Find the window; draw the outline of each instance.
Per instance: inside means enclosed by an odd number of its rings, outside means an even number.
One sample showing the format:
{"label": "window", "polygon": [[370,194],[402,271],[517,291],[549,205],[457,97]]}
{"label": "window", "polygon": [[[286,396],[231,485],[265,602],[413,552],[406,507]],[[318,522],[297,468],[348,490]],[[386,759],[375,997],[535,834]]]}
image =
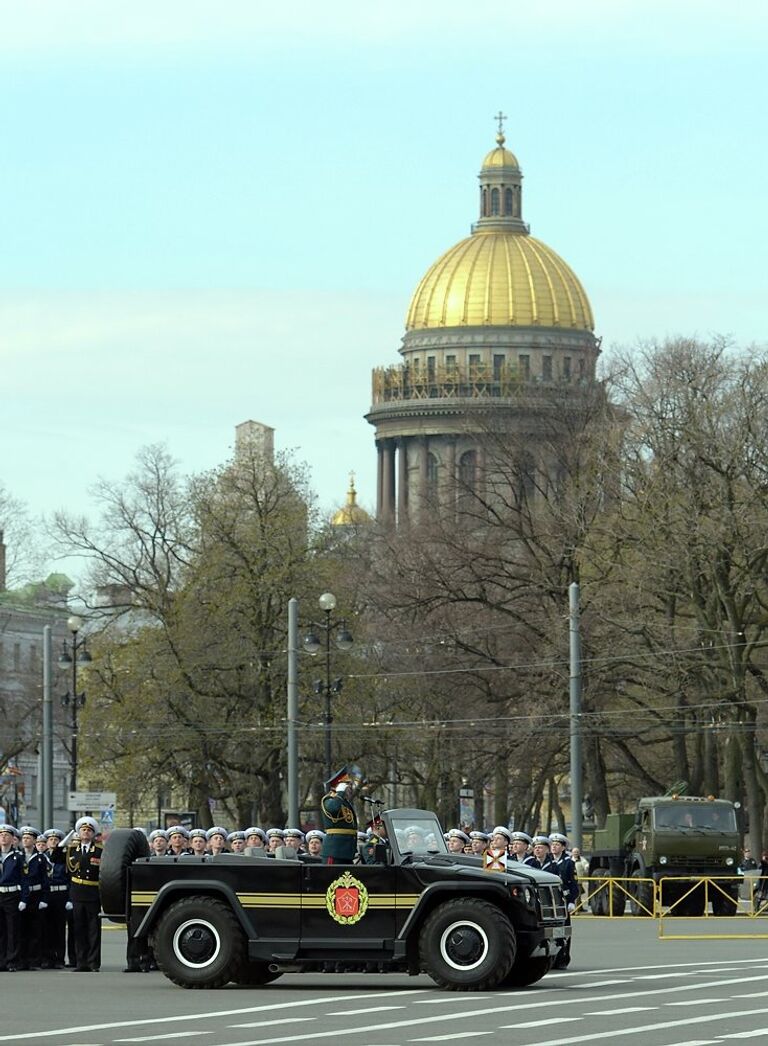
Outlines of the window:
{"label": "window", "polygon": [[38,649],[36,644],[31,644],[29,650],[29,667],[32,672],[36,672],[39,668],[38,657]]}
{"label": "window", "polygon": [[527,355],[519,355],[518,360],[519,371],[521,379],[526,382],[530,380],[530,356],[526,354]]}
{"label": "window", "polygon": [[430,355],[427,359],[427,373],[429,381],[434,381],[435,375],[435,357]]}
{"label": "window", "polygon": [[21,667],[21,646],[19,643],[15,643],[13,649],[13,668],[15,671],[19,671]]}
{"label": "window", "polygon": [[563,376],[564,380],[570,382],[572,374],[572,362],[571,357],[563,357]]}
{"label": "window", "polygon": [[545,381],[552,381],[552,356],[542,356],[542,379]]}
{"label": "window", "polygon": [[477,459],[476,452],[473,449],[462,454],[459,460],[459,476],[460,490],[463,492],[474,492],[476,488],[476,481]]}
{"label": "window", "polygon": [[469,365],[469,376],[470,380],[476,380],[480,374],[481,368],[481,358],[479,354],[470,354],[468,359]]}
{"label": "window", "polygon": [[494,381],[500,381],[501,379],[506,357],[502,354],[494,354],[493,361],[493,377]]}
{"label": "window", "polygon": [[583,381],[585,377],[585,362],[582,357],[578,362],[579,381]]}
{"label": "window", "polygon": [[497,216],[500,212],[500,196],[498,187],[491,190],[491,216]]}
{"label": "window", "polygon": [[450,373],[455,373],[456,369],[456,355],[446,355],[445,359],[446,363],[446,370]]}
{"label": "window", "polygon": [[506,188],[504,192],[504,215],[513,215],[513,192],[511,188]]}
{"label": "window", "polygon": [[438,480],[438,462],[437,458],[433,453],[429,452],[427,456],[427,483],[428,491],[433,494],[436,489]]}
{"label": "window", "polygon": [[483,188],[481,195],[481,216],[484,217],[488,216],[488,193],[487,188]]}

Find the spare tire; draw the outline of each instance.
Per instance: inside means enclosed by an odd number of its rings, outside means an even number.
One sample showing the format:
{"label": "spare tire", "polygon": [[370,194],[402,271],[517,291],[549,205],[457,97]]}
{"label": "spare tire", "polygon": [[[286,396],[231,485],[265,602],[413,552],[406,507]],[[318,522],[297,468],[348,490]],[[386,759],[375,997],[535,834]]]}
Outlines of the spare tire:
{"label": "spare tire", "polygon": [[149,846],[147,838],[144,833],[137,829],[116,829],[111,832],[105,844],[100,866],[99,882],[102,909],[110,921],[124,923],[126,919],[127,897],[127,868],[136,859],[149,856]]}

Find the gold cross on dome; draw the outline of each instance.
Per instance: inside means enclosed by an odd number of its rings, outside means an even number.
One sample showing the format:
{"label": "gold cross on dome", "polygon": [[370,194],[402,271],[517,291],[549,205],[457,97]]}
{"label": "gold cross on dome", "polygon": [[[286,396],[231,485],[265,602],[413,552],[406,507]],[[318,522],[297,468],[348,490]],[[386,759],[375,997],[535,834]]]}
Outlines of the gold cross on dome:
{"label": "gold cross on dome", "polygon": [[498,133],[503,135],[503,122],[508,118],[500,109],[499,111],[494,118],[498,121]]}

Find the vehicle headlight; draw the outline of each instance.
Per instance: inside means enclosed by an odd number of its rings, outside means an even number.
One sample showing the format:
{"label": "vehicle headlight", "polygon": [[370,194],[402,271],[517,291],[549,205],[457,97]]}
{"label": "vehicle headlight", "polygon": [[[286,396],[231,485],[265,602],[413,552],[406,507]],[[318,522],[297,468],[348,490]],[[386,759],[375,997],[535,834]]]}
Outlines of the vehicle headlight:
{"label": "vehicle headlight", "polygon": [[665,856],[660,856],[659,861],[660,864],[665,865],[668,863],[668,858]]}
{"label": "vehicle headlight", "polygon": [[728,866],[733,866],[734,862],[734,858],[730,856],[726,858],[725,863]]}

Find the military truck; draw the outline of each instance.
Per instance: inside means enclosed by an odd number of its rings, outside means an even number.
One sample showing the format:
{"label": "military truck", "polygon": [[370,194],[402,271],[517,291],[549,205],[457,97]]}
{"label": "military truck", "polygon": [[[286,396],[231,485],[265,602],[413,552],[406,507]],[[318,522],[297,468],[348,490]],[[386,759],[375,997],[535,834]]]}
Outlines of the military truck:
{"label": "military truck", "polygon": [[233,854],[150,858],[145,837],[136,830],[117,830],[108,838],[102,860],[100,881],[103,912],[113,921],[127,922],[129,936],[149,940],[160,968],[171,981],[186,988],[218,988],[229,982],[254,986],[269,983],[284,972],[365,971],[428,973],[441,989],[468,991],[527,986],[541,979],[568,946],[571,928],[559,877],[520,865],[506,871],[484,871],[482,858],[448,853],[436,814],[411,808],[390,810],[381,814],[390,844],[377,845],[374,864],[328,864],[284,846],[274,856]]}
{"label": "military truck", "polygon": [[[635,814],[608,814],[605,827],[596,831],[593,850],[589,863],[589,877],[623,879],[626,892],[616,885],[609,891],[608,886],[593,895],[590,903],[593,914],[623,915],[627,901],[633,915],[648,916],[654,913],[653,884],[662,882],[661,905],[671,906],[676,915],[702,915],[707,900],[703,884],[691,883],[690,877],[727,877],[736,875],[740,841],[734,804],[725,800],[674,794],[640,799]],[[739,881],[723,878],[717,886],[711,884],[706,892],[714,915],[734,915],[737,909]],[[593,882],[590,886],[590,895],[600,884]]]}

